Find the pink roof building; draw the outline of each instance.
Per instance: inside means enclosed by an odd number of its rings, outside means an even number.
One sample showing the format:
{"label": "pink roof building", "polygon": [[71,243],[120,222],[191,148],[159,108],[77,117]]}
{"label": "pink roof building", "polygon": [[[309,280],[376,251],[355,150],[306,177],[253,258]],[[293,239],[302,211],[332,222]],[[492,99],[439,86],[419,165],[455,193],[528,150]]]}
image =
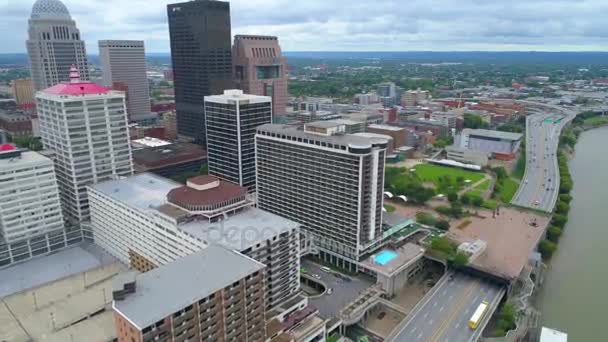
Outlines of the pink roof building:
{"label": "pink roof building", "polygon": [[121,91],[115,91],[91,82],[81,80],[76,66],[70,68],[69,81],[57,84],[36,94],[37,109],[43,146],[58,156],[56,172],[62,181],[59,185],[64,212],[64,217],[73,223],[89,219],[89,208],[86,187],[91,184],[118,177],[131,175],[133,171],[126,110],[125,93]]}
{"label": "pink roof building", "polygon": [[286,113],[285,109],[287,100],[287,64],[286,60],[282,55],[281,49],[277,37],[269,36],[245,35],[236,35],[233,47],[233,58],[235,82],[238,88],[242,90],[247,94],[272,97],[273,115],[280,116]]}

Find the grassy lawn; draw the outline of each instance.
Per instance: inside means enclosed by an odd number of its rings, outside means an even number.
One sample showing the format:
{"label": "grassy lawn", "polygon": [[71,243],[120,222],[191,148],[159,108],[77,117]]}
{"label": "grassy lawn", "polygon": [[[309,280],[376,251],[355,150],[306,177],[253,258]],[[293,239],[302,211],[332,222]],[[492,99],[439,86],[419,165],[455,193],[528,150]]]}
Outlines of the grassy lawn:
{"label": "grassy lawn", "polygon": [[389,204],[386,204],[385,202],[384,207],[388,213],[393,213],[396,209],[395,207]]}
{"label": "grassy lawn", "polygon": [[517,191],[519,186],[518,182],[511,178],[506,178],[503,183],[502,190],[500,194],[500,198],[502,202],[507,203],[509,203],[512,199],[514,195]]}
{"label": "grassy lawn", "polygon": [[416,166],[415,165],[416,174],[422,181],[426,182],[430,182],[434,183],[438,187],[440,187],[440,177],[449,176],[455,182],[457,178],[461,177],[465,179],[471,180],[471,183],[474,183],[484,178],[484,174],[480,172],[469,171],[457,168],[447,167],[429,164],[421,164]]}

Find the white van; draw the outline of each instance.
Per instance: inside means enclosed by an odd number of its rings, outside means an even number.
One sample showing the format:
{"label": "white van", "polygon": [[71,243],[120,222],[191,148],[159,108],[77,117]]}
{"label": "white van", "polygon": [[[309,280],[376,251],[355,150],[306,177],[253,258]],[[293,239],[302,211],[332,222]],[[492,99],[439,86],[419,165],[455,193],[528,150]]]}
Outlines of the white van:
{"label": "white van", "polygon": [[328,267],[324,266],[320,268],[323,272],[330,273],[331,271],[332,270]]}

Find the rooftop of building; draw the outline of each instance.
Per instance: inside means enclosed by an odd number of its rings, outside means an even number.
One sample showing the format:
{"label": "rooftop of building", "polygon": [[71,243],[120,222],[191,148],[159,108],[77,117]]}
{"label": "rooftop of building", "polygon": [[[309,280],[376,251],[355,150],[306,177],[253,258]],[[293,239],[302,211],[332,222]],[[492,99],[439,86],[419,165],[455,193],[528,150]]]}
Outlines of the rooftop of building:
{"label": "rooftop of building", "polygon": [[[52,160],[44,156],[39,153],[32,151],[24,150],[20,150],[9,144],[0,145],[0,168],[17,167],[21,167],[29,165],[38,165],[42,163],[46,163],[53,166]],[[11,146],[14,149],[10,149]]]}
{"label": "rooftop of building", "polygon": [[353,133],[353,135],[368,138],[385,139],[389,141],[394,140],[392,139],[394,138],[389,135],[377,133],[367,132],[360,132],[356,133]]}
{"label": "rooftop of building", "polygon": [[143,173],[124,178],[106,181],[92,185],[90,187],[114,199],[141,210],[151,210],[166,203],[166,195],[172,190],[181,187],[183,185],[166,178],[161,177],[151,173]]}
{"label": "rooftop of building", "polygon": [[170,190],[166,195],[169,202],[182,206],[185,205],[189,207],[202,206],[206,206],[223,203],[231,199],[244,196],[247,192],[247,188],[241,186],[237,184],[208,175],[201,175],[187,180],[187,185]]}
{"label": "rooftop of building", "polygon": [[141,145],[141,148],[150,147],[157,147],[171,145],[172,143],[168,141],[152,137],[144,137],[144,138],[132,140],[132,144],[134,148],[139,146],[136,145]]}
{"label": "rooftop of building", "polygon": [[329,122],[333,122],[338,124],[347,125],[361,125],[365,122],[348,119],[339,118],[341,119],[336,119],[328,120]]}
{"label": "rooftop of building", "polygon": [[[421,258],[425,252],[425,248],[410,242],[396,249],[383,249],[362,262],[361,265],[365,268],[387,276],[391,276],[400,271],[400,270]],[[390,257],[385,257],[385,255],[390,255]]]}
{"label": "rooftop of building", "polygon": [[384,124],[370,124],[367,128],[384,130],[395,131],[401,131],[405,129],[402,127],[395,126]]}
{"label": "rooftop of building", "polygon": [[519,133],[507,132],[491,130],[483,129],[470,129],[466,128],[462,130],[462,134],[481,136],[500,139],[505,140],[509,140],[514,141],[521,140],[524,134]]}
{"label": "rooftop of building", "polygon": [[340,123],[335,120],[325,120],[323,121],[316,121],[307,123],[304,125],[308,127],[323,128],[330,128],[342,126],[345,124]]}
{"label": "rooftop of building", "polygon": [[293,221],[260,209],[252,207],[247,207],[214,223],[207,220],[195,220],[179,225],[179,229],[201,240],[206,243],[217,244],[233,249],[241,251],[265,241],[290,230],[298,228],[299,224]]}
{"label": "rooftop of building", "polygon": [[[243,250],[282,233],[298,227],[298,223],[263,210],[246,205],[237,212],[224,217],[219,221],[211,222],[207,219],[195,219],[179,224],[177,228],[209,244],[219,244],[237,250]],[[182,188],[183,185],[150,173],[143,173],[117,180],[112,180],[96,184],[91,187],[118,201],[141,210],[153,210],[173,218],[179,221],[192,216],[185,210],[167,202],[167,195],[170,191]]]}
{"label": "rooftop of building", "polygon": [[567,342],[568,338],[568,334],[550,328],[544,327],[541,328],[540,338],[539,342]]}
{"label": "rooftop of building", "polygon": [[[450,228],[450,237],[459,242],[470,242],[481,240],[487,243],[486,250],[471,262],[471,266],[485,271],[508,280],[513,280],[517,278],[543,235],[550,219],[546,216],[512,208],[500,207],[500,214],[495,217],[489,211],[479,211],[480,217],[469,217],[470,223],[463,229]],[[453,227],[458,227],[460,222],[454,222]],[[532,226],[532,222],[536,222],[536,227]]]}
{"label": "rooftop of building", "polygon": [[159,167],[191,161],[204,159],[207,157],[207,153],[205,149],[199,145],[188,143],[175,143],[168,145],[164,145],[156,147],[147,147],[135,150],[132,151],[134,164],[141,169],[152,169]]}
{"label": "rooftop of building", "polygon": [[87,244],[62,250],[50,255],[37,258],[0,270],[0,297],[2,301],[0,308],[0,341],[44,341],[53,342],[76,341],[89,341],[93,335],[101,341],[110,341],[117,337],[112,312],[104,308],[111,303],[112,277],[128,268],[93,244]]}
{"label": "rooftop of building", "polygon": [[309,139],[315,141],[322,141],[331,144],[346,146],[356,146],[354,147],[370,146],[376,143],[387,143],[386,139],[371,139],[350,134],[334,135],[327,136],[312,133],[308,133],[293,126],[278,124],[265,124],[257,128],[257,132],[264,132],[273,134],[286,135],[296,138]]}
{"label": "rooftop of building", "polygon": [[[82,81],[78,71],[74,65],[70,69],[69,82],[65,82],[59,83],[44,90],[40,93],[49,95],[72,96],[95,95],[102,95],[110,93],[123,93],[121,92],[114,92],[113,90],[89,81]],[[38,0],[42,2],[46,0]]]}
{"label": "rooftop of building", "polygon": [[122,300],[114,301],[113,306],[115,310],[133,322],[140,330],[220,290],[249,275],[263,270],[265,265],[234,251],[219,246],[211,245],[198,252],[179,259],[173,262],[136,276],[136,288],[135,293],[129,294]]}
{"label": "rooftop of building", "polygon": [[61,1],[57,0],[37,0],[32,7],[31,16],[32,19],[55,19],[70,20],[71,18],[70,14],[67,8]]}
{"label": "rooftop of building", "polygon": [[251,103],[258,103],[271,102],[272,98],[268,96],[262,96],[249,94],[245,94],[242,90],[236,89],[231,89],[227,90],[224,90],[224,94],[216,95],[205,96],[204,99],[205,102],[220,103],[224,104],[228,103],[241,102],[244,104]]}

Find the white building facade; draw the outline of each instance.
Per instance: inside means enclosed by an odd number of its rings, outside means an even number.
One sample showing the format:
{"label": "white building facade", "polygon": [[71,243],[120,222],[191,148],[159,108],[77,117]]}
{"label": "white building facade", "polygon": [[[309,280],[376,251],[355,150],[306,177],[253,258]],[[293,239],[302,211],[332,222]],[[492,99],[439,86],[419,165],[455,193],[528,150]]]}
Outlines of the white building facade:
{"label": "white building facade", "polygon": [[77,71],[74,67],[70,72],[71,83],[62,83],[37,93],[36,99],[42,140],[44,147],[53,152],[55,165],[61,196],[62,205],[66,219],[74,223],[87,220],[89,216],[89,209],[86,190],[87,185],[122,176],[133,174],[132,159],[126,115],[125,96],[123,92],[117,92],[90,82],[81,82]]}
{"label": "white building facade", "polygon": [[[216,177],[205,176],[212,181],[197,185],[190,182],[186,186],[150,173],[142,173],[126,178],[108,181],[89,186],[89,198],[91,209],[91,222],[95,243],[123,262],[140,271],[145,272],[201,250],[211,245],[221,245],[239,252],[266,265],[266,302],[269,309],[293,298],[299,293],[299,225],[295,222],[252,207],[252,203],[246,198],[246,189],[233,183],[220,181]],[[200,199],[213,199],[204,205],[196,203],[193,207],[188,204]],[[235,188],[243,189],[233,196],[224,196],[229,193],[234,193]]]}
{"label": "white building facade", "polygon": [[63,228],[63,218],[60,205],[58,187],[52,160],[35,152],[27,151],[23,152],[6,146],[0,153],[0,243],[10,243],[30,238],[51,231]]}

